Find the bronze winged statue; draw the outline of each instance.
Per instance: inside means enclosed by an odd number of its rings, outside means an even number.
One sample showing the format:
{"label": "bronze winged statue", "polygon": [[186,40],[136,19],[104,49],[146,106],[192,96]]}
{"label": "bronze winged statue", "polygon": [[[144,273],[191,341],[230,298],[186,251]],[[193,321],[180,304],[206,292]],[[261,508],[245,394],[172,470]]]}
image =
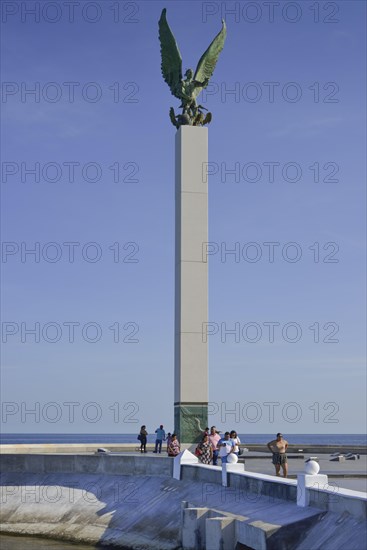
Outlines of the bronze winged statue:
{"label": "bronze winged statue", "polygon": [[222,18],[222,28],[201,57],[196,68],[195,75],[192,69],[188,69],[185,73],[185,79],[182,75],[182,58],[176,41],[166,19],[166,9],[163,8],[159,22],[159,37],[161,48],[161,67],[163,78],[170,88],[172,95],[181,100],[182,114],[176,115],[173,108],[170,109],[170,118],[172,123],[178,128],[182,125],[202,126],[210,122],[213,116],[208,111],[204,117],[203,110],[207,110],[201,105],[197,104],[196,99],[202,90],[207,87],[209,80],[213,74],[219,55],[223,48],[226,36],[226,24]]}

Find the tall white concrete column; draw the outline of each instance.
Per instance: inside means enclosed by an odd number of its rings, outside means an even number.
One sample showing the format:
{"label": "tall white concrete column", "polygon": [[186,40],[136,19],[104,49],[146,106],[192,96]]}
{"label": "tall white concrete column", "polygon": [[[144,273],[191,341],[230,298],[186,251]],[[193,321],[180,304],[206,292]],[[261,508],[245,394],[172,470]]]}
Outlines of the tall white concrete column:
{"label": "tall white concrete column", "polygon": [[208,320],[208,264],[202,253],[203,243],[208,242],[208,184],[204,181],[203,175],[208,159],[208,129],[204,127],[181,126],[176,133],[175,144],[175,188],[176,192],[175,233],[176,238],[175,243],[175,428],[182,443],[193,443],[208,424],[208,357],[207,344],[202,337],[203,325]]}

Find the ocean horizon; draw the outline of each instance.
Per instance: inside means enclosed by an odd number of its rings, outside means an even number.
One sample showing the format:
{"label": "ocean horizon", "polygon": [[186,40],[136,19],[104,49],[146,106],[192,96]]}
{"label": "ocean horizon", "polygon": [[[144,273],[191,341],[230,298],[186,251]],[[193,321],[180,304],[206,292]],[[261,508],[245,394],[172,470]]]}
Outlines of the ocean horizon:
{"label": "ocean horizon", "polygon": [[[90,434],[82,433],[31,433],[27,434],[21,433],[2,433],[0,436],[0,444],[56,444],[95,443],[99,444],[118,443],[124,444],[133,443],[137,443],[137,433],[119,434],[94,433]],[[367,445],[367,434],[296,434],[283,432],[284,438],[291,444],[308,445],[312,444],[317,445]],[[275,433],[261,434],[239,434],[242,444],[265,444],[271,439],[275,437]],[[155,434],[148,434],[148,443],[154,443],[155,439]]]}

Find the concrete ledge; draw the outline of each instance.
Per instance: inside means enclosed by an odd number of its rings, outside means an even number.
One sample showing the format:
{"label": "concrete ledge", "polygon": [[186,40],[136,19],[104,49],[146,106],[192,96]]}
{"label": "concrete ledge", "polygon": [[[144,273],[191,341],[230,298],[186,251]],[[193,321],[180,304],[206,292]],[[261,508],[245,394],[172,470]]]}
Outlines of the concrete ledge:
{"label": "concrete ledge", "polygon": [[[298,549],[300,544],[304,538],[306,533],[311,532],[322,520],[326,513],[322,512],[316,513],[311,516],[300,518],[292,517],[292,515],[285,515],[283,520],[279,523],[259,520],[244,522],[246,521],[236,521],[236,540],[247,547],[256,550],[279,550]],[[308,550],[323,550],[322,546],[315,545],[306,548]],[[334,550],[343,550],[335,546]],[[337,520],[336,516],[333,521]]]}
{"label": "concrete ledge", "polygon": [[[244,471],[234,472],[227,472],[228,487],[233,489],[242,498],[248,498],[261,496],[267,496],[270,501],[281,500],[291,503],[297,504],[297,480]],[[361,492],[337,488],[331,486],[327,488],[309,488],[309,506],[317,509],[339,513],[346,512],[358,519],[367,518],[367,496]],[[192,465],[182,465],[181,470],[181,479],[187,481],[200,482],[204,484],[218,485],[222,483],[222,468],[197,464]]]}
{"label": "concrete ledge", "polygon": [[[0,452],[5,454],[14,453],[18,454],[27,453],[93,453],[100,447],[104,447],[113,452],[135,452],[140,444],[137,439],[136,443],[80,443],[74,444],[70,443],[42,444],[0,444]],[[367,455],[367,447],[364,445],[355,445],[349,446],[337,445],[297,445],[289,444],[287,455],[295,454],[289,458],[297,458],[308,453],[312,453],[331,454],[337,452],[344,454],[351,452],[356,454]],[[251,444],[243,443],[250,452],[262,453],[266,453],[265,458],[270,456],[265,444]],[[154,451],[154,443],[147,443],[147,450]],[[181,449],[193,447],[189,444],[181,444]],[[245,452],[239,459],[246,459],[247,453]]]}
{"label": "concrete ledge", "polygon": [[206,549],[205,538],[205,521],[209,516],[210,512],[208,508],[185,508],[183,511],[182,540],[182,547],[186,550]]}
{"label": "concrete ledge", "polygon": [[221,484],[222,478],[222,468],[219,466],[208,466],[200,464],[192,464],[188,465],[181,465],[181,479],[186,481],[188,480],[197,482],[208,483]]}
{"label": "concrete ledge", "polygon": [[[345,453],[350,452],[362,454],[367,454],[367,445],[333,445],[311,444],[289,444],[287,449],[287,453],[293,453],[297,454],[300,453],[312,453],[331,454],[337,452]],[[249,449],[249,451],[262,452],[267,452],[266,443],[262,444],[247,444],[245,441],[242,445]],[[246,456],[245,452],[242,456]]]}
{"label": "concrete ledge", "polygon": [[80,473],[114,475],[139,475],[172,476],[173,468],[173,460],[168,457],[156,457],[134,456],[112,455],[107,454],[95,455],[70,455],[58,454],[52,455],[48,454],[42,455],[26,455],[2,454],[0,457],[0,467],[2,472],[7,473]]}
{"label": "concrete ledge", "polygon": [[250,548],[257,550],[267,550],[268,546],[268,538],[278,531],[280,527],[279,525],[275,525],[258,520],[250,523],[244,522],[236,522],[236,540],[246,544]]}
{"label": "concrete ledge", "polygon": [[235,527],[236,521],[234,518],[226,517],[214,517],[206,519],[206,550],[218,550],[231,549],[236,547],[236,532]]}
{"label": "concrete ledge", "polygon": [[358,519],[367,520],[367,496],[360,492],[336,487],[330,487],[329,489],[319,488],[321,489],[309,488],[309,506],[337,513],[337,514],[346,513]]}
{"label": "concrete ledge", "polygon": [[263,495],[269,497],[269,499],[280,499],[289,502],[295,503],[297,499],[297,481],[263,474],[256,474],[249,472],[228,472],[229,486],[237,489],[245,494]]}
{"label": "concrete ledge", "polygon": [[[140,443],[138,440],[136,444],[100,444],[96,443],[80,444],[9,444],[4,444],[0,445],[0,454],[32,454],[63,453],[67,454],[88,453],[92,453],[96,452],[98,448],[102,447],[107,449],[112,452],[139,452],[136,450],[140,447]],[[155,449],[155,444],[147,444],[146,449],[151,452]]]}

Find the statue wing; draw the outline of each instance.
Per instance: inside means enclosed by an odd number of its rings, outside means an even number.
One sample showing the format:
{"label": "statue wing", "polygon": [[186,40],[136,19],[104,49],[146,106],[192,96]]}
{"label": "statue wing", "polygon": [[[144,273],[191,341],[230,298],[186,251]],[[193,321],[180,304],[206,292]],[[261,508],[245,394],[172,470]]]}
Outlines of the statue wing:
{"label": "statue wing", "polygon": [[[222,29],[213,40],[209,46],[200,59],[197,66],[194,78],[195,81],[199,82],[203,82],[207,79],[210,79],[213,74],[219,55],[223,48],[226,37],[226,25],[224,20],[222,18]],[[205,89],[208,83],[208,81],[205,86],[200,87],[196,87],[194,93],[196,98],[204,87]]]}
{"label": "statue wing", "polygon": [[179,99],[182,97],[179,95],[180,85],[182,78],[182,58],[175,39],[166,19],[166,9],[163,8],[159,22],[159,38],[161,46],[161,69],[164,80],[169,86],[172,94]]}

